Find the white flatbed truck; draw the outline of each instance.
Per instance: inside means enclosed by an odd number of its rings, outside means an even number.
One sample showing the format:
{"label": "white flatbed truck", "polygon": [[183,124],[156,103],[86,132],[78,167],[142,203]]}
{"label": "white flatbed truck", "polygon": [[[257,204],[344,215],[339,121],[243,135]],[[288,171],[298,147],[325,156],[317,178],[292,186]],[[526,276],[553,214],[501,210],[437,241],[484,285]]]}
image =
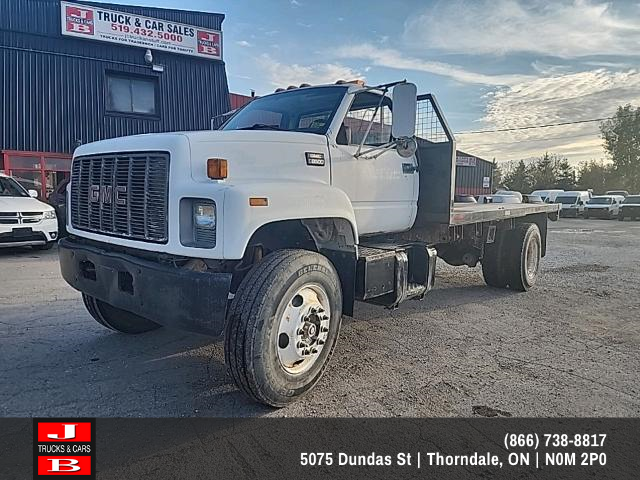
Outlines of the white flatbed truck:
{"label": "white flatbed truck", "polygon": [[455,176],[455,139],[433,95],[417,95],[414,84],[404,81],[370,87],[358,82],[292,88],[256,99],[229,118],[219,130],[133,136],[79,146],[74,155],[67,210],[69,236],[59,243],[61,270],[67,282],[81,292],[87,309],[97,322],[116,331],[135,335],[164,325],[224,338],[225,360],[238,387],[257,402],[282,407],[311,389],[320,380],[336,344],[343,314],[352,315],[356,299],[394,309],[407,299],[421,299],[433,286],[437,256],[452,265],[476,266],[480,261],[487,285],[525,291],[534,285],[546,248],[547,220],[557,218],[558,205],[538,204],[478,205],[453,203]]}

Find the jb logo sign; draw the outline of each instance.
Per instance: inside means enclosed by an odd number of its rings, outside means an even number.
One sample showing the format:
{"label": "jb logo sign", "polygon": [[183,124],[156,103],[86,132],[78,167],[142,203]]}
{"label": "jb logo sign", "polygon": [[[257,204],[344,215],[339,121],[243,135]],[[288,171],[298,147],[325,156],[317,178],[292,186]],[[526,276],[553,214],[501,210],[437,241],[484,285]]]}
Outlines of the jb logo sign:
{"label": "jb logo sign", "polygon": [[76,478],[95,479],[95,420],[77,419],[34,419],[34,462],[33,467],[34,479],[50,478],[54,475],[59,477],[70,476]]}

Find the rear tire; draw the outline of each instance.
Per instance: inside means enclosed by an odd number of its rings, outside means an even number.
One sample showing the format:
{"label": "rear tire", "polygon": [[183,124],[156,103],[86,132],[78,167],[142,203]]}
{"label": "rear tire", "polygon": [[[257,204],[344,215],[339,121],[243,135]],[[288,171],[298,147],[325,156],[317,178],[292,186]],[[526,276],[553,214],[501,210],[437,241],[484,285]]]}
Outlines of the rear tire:
{"label": "rear tire", "polygon": [[507,232],[506,249],[505,254],[507,258],[506,279],[508,287],[513,290],[520,291],[527,291],[534,285],[538,275],[540,266],[542,247],[542,240],[539,228],[536,224],[528,223],[522,223],[517,225],[515,229]]}
{"label": "rear tire", "polygon": [[481,262],[483,275],[485,282],[488,286],[499,288],[505,288],[507,283],[504,261],[505,253],[503,250],[505,236],[505,232],[496,232],[496,236],[494,242],[489,244],[485,244],[483,257]]}
{"label": "rear tire", "polygon": [[246,395],[258,402],[274,407],[284,407],[313,388],[320,379],[326,368],[338,338],[342,313],[342,293],[339,278],[335,269],[327,258],[317,253],[303,250],[281,250],[270,254],[252,268],[239,285],[229,310],[225,335],[225,361],[236,384]]}
{"label": "rear tire", "polygon": [[122,333],[129,334],[139,334],[158,329],[160,325],[152,321],[121,309],[112,306],[93,297],[83,293],[82,296],[85,307],[94,319],[106,328]]}

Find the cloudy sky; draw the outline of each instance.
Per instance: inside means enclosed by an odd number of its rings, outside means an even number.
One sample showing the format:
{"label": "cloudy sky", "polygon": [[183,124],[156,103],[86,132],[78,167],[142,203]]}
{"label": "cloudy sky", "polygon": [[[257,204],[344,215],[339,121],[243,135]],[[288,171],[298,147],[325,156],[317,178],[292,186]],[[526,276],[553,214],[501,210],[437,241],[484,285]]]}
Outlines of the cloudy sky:
{"label": "cloudy sky", "polygon": [[[481,131],[585,120],[610,116],[618,105],[629,103],[640,105],[640,1],[603,1],[595,0],[553,1],[528,0],[455,0],[413,1],[347,0],[342,2],[317,0],[113,0],[120,3],[221,12],[227,15],[224,24],[224,53],[231,91],[247,94],[252,88],[260,95],[291,84],[332,82],[338,79],[364,78],[371,85],[405,78],[418,84],[418,91],[435,93],[453,129],[457,132]],[[604,158],[596,122],[537,129],[457,135],[459,148],[484,157],[506,161],[537,156],[547,151],[565,155],[573,162]]]}

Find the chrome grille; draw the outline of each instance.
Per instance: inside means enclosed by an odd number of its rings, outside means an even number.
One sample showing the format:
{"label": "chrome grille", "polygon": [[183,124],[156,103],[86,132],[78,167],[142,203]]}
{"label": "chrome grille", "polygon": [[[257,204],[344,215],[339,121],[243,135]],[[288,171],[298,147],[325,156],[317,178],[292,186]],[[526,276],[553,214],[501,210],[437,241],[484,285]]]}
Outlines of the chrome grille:
{"label": "chrome grille", "polygon": [[157,243],[166,243],[168,239],[168,192],[169,154],[161,152],[136,152],[80,157],[74,159],[72,169],[70,201],[71,225],[78,229],[114,236]]}

